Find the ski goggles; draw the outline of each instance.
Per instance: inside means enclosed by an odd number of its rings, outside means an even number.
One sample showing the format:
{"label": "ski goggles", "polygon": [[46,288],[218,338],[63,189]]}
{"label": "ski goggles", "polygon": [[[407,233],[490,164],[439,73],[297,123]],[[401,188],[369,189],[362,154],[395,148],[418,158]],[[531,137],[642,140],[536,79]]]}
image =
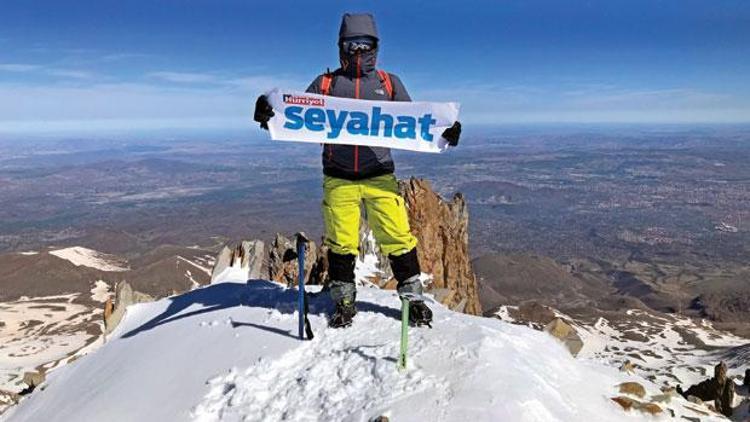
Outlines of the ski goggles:
{"label": "ski goggles", "polygon": [[341,43],[341,50],[347,54],[354,54],[358,52],[368,52],[375,49],[376,45],[376,40],[372,38],[368,37],[359,37],[355,38],[344,39]]}

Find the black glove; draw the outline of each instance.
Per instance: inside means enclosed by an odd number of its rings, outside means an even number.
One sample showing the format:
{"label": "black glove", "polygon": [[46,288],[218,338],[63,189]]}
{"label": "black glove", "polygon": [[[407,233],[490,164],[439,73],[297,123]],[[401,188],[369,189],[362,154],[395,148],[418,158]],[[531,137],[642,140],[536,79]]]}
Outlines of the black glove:
{"label": "black glove", "polygon": [[442,133],[442,137],[448,141],[448,145],[455,147],[458,143],[461,133],[461,122],[456,121],[451,127],[447,129]]}
{"label": "black glove", "polygon": [[260,95],[256,102],[254,114],[254,120],[260,123],[260,127],[264,129],[268,130],[268,126],[267,123],[275,114],[265,95]]}

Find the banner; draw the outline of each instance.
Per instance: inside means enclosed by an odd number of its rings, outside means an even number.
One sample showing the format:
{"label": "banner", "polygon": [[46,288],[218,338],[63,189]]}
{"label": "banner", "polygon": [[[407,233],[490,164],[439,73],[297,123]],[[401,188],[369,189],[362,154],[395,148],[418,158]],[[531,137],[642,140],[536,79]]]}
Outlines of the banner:
{"label": "banner", "polygon": [[447,143],[441,136],[442,132],[458,120],[459,104],[453,102],[443,103],[378,101],[342,98],[275,89],[266,95],[276,114],[268,123],[272,140],[318,143],[358,145],[437,153],[446,149]]}

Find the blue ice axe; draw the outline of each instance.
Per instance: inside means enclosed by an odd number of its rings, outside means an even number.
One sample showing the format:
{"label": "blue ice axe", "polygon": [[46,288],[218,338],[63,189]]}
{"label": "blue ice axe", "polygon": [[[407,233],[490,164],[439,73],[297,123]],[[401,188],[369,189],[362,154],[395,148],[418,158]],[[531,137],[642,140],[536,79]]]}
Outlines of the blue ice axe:
{"label": "blue ice axe", "polygon": [[305,283],[305,252],[308,240],[303,231],[296,234],[296,244],[298,263],[298,303],[299,325],[299,330],[298,334],[300,340],[304,340],[305,333],[308,340],[312,340],[314,336],[311,327],[308,317],[308,308],[306,298]]}

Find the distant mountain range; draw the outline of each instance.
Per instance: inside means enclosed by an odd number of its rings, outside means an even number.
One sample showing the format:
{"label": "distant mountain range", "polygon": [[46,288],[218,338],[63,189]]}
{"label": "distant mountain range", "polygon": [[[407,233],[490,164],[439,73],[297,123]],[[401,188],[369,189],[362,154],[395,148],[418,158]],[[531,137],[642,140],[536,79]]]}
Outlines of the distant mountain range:
{"label": "distant mountain range", "polygon": [[[568,323],[583,343],[579,357],[619,367],[630,361],[636,374],[659,383],[696,383],[720,360],[728,361],[732,375],[739,378],[747,363],[746,338],[750,338],[750,267],[750,130],[730,127],[695,131],[626,129],[620,131],[506,132],[469,133],[459,149],[435,156],[396,152],[399,173],[427,177],[436,191],[449,198],[456,190],[464,193],[452,208],[433,205],[415,214],[430,216],[413,227],[433,242],[419,256],[437,280],[430,289],[436,300],[454,309],[542,329],[555,317]],[[208,284],[215,257],[222,247],[240,239],[272,240],[276,234],[305,230],[312,239],[321,239],[319,148],[305,145],[203,140],[127,141],[106,139],[24,143],[0,141],[0,341],[0,409],[16,399],[39,374],[49,373],[101,346],[105,307],[110,306],[116,286],[126,281],[133,290],[157,298],[174,296]],[[381,265],[377,286],[390,287],[388,270]],[[455,248],[456,240],[467,237],[467,245]]]}

